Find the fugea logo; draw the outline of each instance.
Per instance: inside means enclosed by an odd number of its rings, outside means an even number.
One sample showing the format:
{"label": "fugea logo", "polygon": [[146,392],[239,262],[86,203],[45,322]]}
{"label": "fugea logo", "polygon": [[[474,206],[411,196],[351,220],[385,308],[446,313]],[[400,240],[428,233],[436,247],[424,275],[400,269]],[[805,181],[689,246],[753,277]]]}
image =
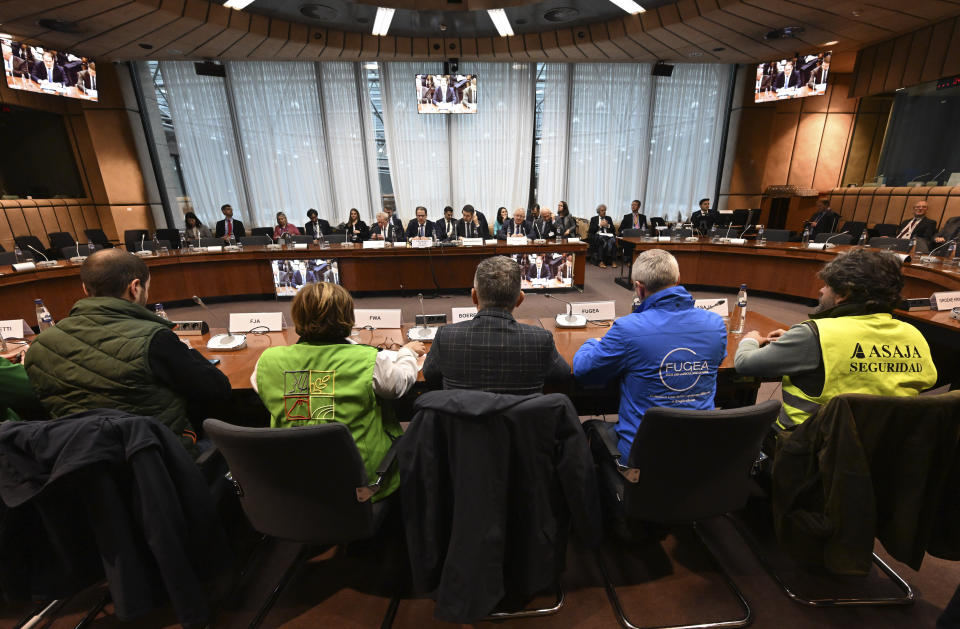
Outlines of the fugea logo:
{"label": "fugea logo", "polygon": [[691,389],[698,383],[700,377],[709,373],[708,361],[699,358],[697,354],[690,348],[676,348],[663,357],[659,370],[659,376],[664,386],[672,391],[681,392]]}

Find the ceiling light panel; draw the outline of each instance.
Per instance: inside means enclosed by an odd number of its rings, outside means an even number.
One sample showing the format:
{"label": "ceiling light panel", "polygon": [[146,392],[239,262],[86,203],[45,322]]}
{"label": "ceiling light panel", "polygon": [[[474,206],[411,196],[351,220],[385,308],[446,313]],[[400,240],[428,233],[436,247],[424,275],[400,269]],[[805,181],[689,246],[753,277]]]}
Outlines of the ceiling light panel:
{"label": "ceiling light panel", "polygon": [[386,36],[395,12],[395,8],[378,7],[375,19],[372,34],[375,36]]}
{"label": "ceiling light panel", "polygon": [[511,25],[507,17],[504,9],[491,9],[487,11],[501,38],[514,35]]}
{"label": "ceiling light panel", "polygon": [[222,5],[226,8],[237,10],[241,10],[251,4],[255,0],[228,0]]}
{"label": "ceiling light panel", "polygon": [[633,0],[609,0],[614,4],[629,14],[638,14],[646,11],[643,7]]}

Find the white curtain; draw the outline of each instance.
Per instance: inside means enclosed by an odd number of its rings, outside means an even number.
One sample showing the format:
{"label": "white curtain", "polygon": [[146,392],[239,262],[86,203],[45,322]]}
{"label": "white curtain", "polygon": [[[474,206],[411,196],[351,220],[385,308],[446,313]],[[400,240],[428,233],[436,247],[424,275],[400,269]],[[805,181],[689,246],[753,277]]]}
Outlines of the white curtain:
{"label": "white curtain", "polygon": [[253,206],[250,210],[253,226],[271,226],[276,224],[276,212],[283,211],[294,225],[302,226],[306,221],[306,213],[309,208],[317,209],[320,217],[335,223],[337,218],[327,162],[327,144],[323,129],[315,65],[310,63],[284,62],[227,63],[233,93],[237,122],[244,152],[248,188]]}
{"label": "white curtain", "polygon": [[647,216],[660,216],[676,219],[679,213],[685,220],[697,207],[697,201],[703,197],[711,198],[715,190],[720,147],[731,80],[730,66],[715,64],[676,64],[671,77],[655,77],[656,90],[650,146],[650,161],[644,206]]}
{"label": "white curtain", "polygon": [[186,186],[186,193],[191,198],[193,210],[204,224],[211,227],[222,215],[219,208],[224,204],[230,204],[242,214],[245,203],[239,159],[224,87],[224,79],[196,75],[193,62],[160,62],[160,70],[167,88],[167,96],[178,145],[181,166]]}
{"label": "white curtain", "polygon": [[[543,206],[556,207],[558,201],[567,199],[567,133],[569,109],[568,101],[570,86],[569,77],[573,68],[573,64],[551,63],[544,66],[544,86],[541,121],[540,152],[536,201]],[[583,216],[589,208],[578,207],[573,214]]]}

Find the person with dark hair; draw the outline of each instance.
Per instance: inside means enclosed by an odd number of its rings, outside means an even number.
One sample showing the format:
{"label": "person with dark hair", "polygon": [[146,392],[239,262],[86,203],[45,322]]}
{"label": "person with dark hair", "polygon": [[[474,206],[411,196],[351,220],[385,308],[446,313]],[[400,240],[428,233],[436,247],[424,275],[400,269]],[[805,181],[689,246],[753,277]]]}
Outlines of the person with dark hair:
{"label": "person with dark hair", "polygon": [[838,224],[840,216],[831,210],[829,199],[823,198],[817,202],[817,210],[806,223],[806,226],[810,228],[810,236],[811,242],[819,233],[828,233],[834,231]]}
{"label": "person with dark hair", "polygon": [[185,230],[184,228],[184,244],[193,243],[199,243],[201,238],[213,238],[209,228],[205,227],[193,211],[184,213]]}
{"label": "person with dark hair", "polygon": [[228,204],[224,204],[220,209],[225,218],[217,222],[215,228],[215,237],[228,240],[232,237],[236,239],[246,236],[245,228],[242,222],[233,218],[233,210],[232,206]]}
{"label": "person with dark hair", "polygon": [[422,239],[432,239],[434,235],[434,224],[427,219],[427,209],[423,206],[417,206],[415,209],[415,218],[408,223],[405,234],[407,239],[419,238]]}
{"label": "person with dark hair", "polygon": [[539,217],[541,207],[539,203],[534,203],[527,213],[526,219],[528,223],[532,224],[534,220],[538,219]]}
{"label": "person with dark hair", "polygon": [[457,236],[461,238],[490,238],[488,228],[485,220],[481,220],[482,215],[474,209],[472,205],[466,204],[462,209],[462,218],[457,223]]}
{"label": "person with dark hair", "polygon": [[312,236],[315,240],[319,239],[320,235],[330,235],[332,232],[329,222],[323,219],[318,219],[318,213],[316,209],[310,208],[307,213],[308,221],[304,227],[305,235]]}
{"label": "person with dark hair", "polygon": [[714,208],[710,208],[710,198],[703,198],[698,203],[699,209],[693,212],[690,217],[690,222],[694,229],[698,230],[701,236],[706,234],[716,223],[719,218],[719,212]]}
{"label": "person with dark hair", "polygon": [[443,218],[435,221],[435,229],[439,237],[443,241],[453,241],[457,236],[457,220],[453,218],[454,209],[450,206],[445,206],[443,210]]}
{"label": "person with dark hair", "polygon": [[55,53],[52,51],[45,51],[42,57],[42,61],[33,65],[31,78],[34,82],[39,83],[46,82],[64,85],[68,82],[66,74],[61,66],[57,62]]}
{"label": "person with dark hair", "polygon": [[[425,353],[424,344],[418,341],[409,342],[396,352],[380,352],[374,347],[356,344],[348,338],[354,324],[354,300],[347,290],[336,284],[322,282],[305,285],[297,294],[291,306],[291,315],[300,341],[294,345],[270,347],[261,354],[251,377],[251,382],[271,416],[271,427],[278,428],[338,422],[346,425],[355,440],[369,478],[375,479],[377,466],[392,444],[403,432],[389,405],[381,405],[381,401],[399,398],[411,389],[416,381],[418,372],[417,358]],[[372,501],[386,497],[399,487],[399,476],[394,469]]]}
{"label": "person with dark hair", "polygon": [[497,209],[497,211],[493,233],[495,234],[499,234],[505,224],[510,223],[510,218],[509,213],[506,207],[502,206]]}
{"label": "person with dark hair", "polygon": [[365,222],[361,220],[359,211],[355,208],[350,208],[348,220],[343,226],[348,242],[356,243],[365,241],[370,238],[370,231]]}
{"label": "person with dark hair", "polygon": [[570,214],[569,208],[565,200],[557,202],[557,215],[555,221],[559,234],[564,238],[577,237],[577,222]]}
{"label": "person with dark hair", "polygon": [[623,231],[627,229],[645,229],[647,226],[647,221],[645,215],[640,212],[641,203],[638,199],[631,202],[631,211],[623,216],[619,228],[619,234],[622,235]]}
{"label": "person with dark hair", "polygon": [[780,428],[790,429],[816,414],[820,407],[837,395],[849,393],[895,396],[912,396],[936,384],[937,374],[926,340],[914,326],[893,318],[891,312],[900,304],[903,281],[900,259],[890,252],[867,249],[854,249],[827,263],[818,275],[825,285],[820,289],[819,306],[810,319],[785,330],[775,330],[764,338],[756,331],[749,331],[740,342],[735,358],[735,370],[744,376],[782,376],[783,406],[777,423]]}
{"label": "person with dark hair", "polygon": [[98,408],[109,408],[154,418],[170,428],[189,452],[197,454],[197,434],[209,411],[230,398],[231,388],[228,378],[198,352],[187,347],[172,331],[174,324],[147,309],[150,276],[148,268],[141,258],[118,248],[95,251],[82,265],[80,275],[85,298],[76,302],[69,315],[37,336],[25,358],[25,365],[32,384],[45,409],[54,418]]}
{"label": "person with dark hair", "polygon": [[474,319],[439,328],[423,366],[424,379],[435,386],[442,384],[443,389],[471,389],[510,394],[525,395],[542,392],[545,381],[564,381],[571,376],[570,366],[558,353],[551,333],[541,327],[518,323],[511,314],[524,300],[521,284],[521,269],[515,260],[504,256],[495,256],[478,263],[471,295],[478,312]]}

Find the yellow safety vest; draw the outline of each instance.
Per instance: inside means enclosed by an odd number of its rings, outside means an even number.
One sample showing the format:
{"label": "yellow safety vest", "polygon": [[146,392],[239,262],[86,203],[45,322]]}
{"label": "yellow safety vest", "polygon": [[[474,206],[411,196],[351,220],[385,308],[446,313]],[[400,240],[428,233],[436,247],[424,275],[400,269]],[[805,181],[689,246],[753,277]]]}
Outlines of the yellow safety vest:
{"label": "yellow safety vest", "polygon": [[824,370],[824,385],[820,396],[810,396],[794,385],[789,376],[784,376],[782,380],[783,404],[778,422],[784,429],[801,423],[818,412],[821,406],[838,394],[853,393],[893,396],[912,396],[933,386],[938,378],[927,342],[916,328],[909,324],[893,319],[889,313],[874,314],[820,319],[814,322],[818,331]]}

